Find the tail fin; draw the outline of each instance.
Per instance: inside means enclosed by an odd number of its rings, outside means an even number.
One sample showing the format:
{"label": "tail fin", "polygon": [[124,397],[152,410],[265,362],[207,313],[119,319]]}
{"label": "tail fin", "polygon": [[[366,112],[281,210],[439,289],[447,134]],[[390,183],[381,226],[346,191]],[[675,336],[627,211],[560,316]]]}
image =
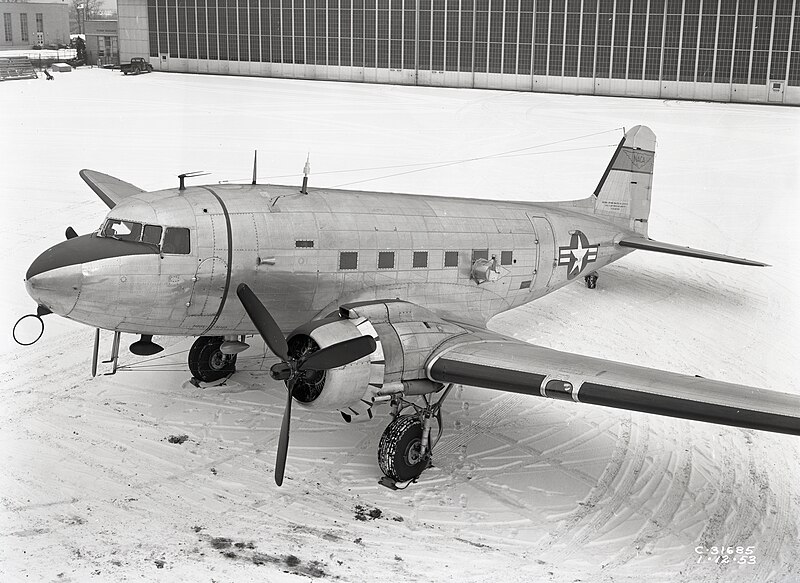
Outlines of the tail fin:
{"label": "tail fin", "polygon": [[[624,228],[634,231],[636,235],[626,236],[617,242],[622,247],[679,255],[753,266],[768,266],[762,262],[651,240],[647,235],[651,198],[651,192],[656,139],[654,134],[648,127],[639,125],[627,131],[617,148],[594,193],[594,214],[603,217]],[[581,203],[591,204],[591,197]]]}
{"label": "tail fin", "polygon": [[644,236],[647,236],[647,225],[650,209],[653,168],[656,141],[655,134],[647,126],[637,125],[626,132],[594,192],[595,202],[594,213]]}

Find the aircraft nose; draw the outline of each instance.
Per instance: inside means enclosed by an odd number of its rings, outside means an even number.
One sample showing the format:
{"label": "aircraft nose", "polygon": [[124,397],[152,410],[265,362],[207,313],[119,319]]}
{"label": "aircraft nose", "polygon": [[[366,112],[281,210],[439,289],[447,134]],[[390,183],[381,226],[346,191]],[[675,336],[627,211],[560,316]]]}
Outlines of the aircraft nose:
{"label": "aircraft nose", "polygon": [[70,313],[78,302],[82,285],[88,286],[93,282],[89,274],[84,279],[83,270],[86,265],[98,261],[137,255],[159,255],[159,248],[153,245],[110,238],[101,238],[89,234],[68,239],[48,249],[33,261],[26,274],[26,287],[29,294],[36,302],[48,308],[54,313],[64,316]]}
{"label": "aircraft nose", "polygon": [[25,281],[27,292],[38,304],[49,308],[52,312],[63,316],[71,312],[77,302],[82,282],[82,254],[76,244],[77,239],[71,239],[60,243],[43,252],[32,263],[27,271]]}
{"label": "aircraft nose", "polygon": [[39,272],[34,275],[28,277],[25,281],[27,292],[38,305],[42,305],[50,309],[53,313],[63,316],[69,314],[76,305],[80,291],[83,277],[81,264],[73,264]]}

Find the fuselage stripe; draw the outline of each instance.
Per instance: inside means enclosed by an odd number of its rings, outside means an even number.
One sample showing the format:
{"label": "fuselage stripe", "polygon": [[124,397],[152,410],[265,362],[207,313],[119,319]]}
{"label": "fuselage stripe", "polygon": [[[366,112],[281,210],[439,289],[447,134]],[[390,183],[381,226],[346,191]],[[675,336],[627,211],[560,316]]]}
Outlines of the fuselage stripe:
{"label": "fuselage stripe", "polygon": [[232,255],[233,251],[232,238],[232,231],[230,217],[226,206],[220,196],[208,186],[202,186],[202,188],[211,193],[218,201],[222,209],[225,218],[226,226],[228,253],[227,251],[227,262],[225,286],[218,310],[212,321],[209,325],[199,336],[204,336],[215,326],[223,311],[230,288],[232,264]]}

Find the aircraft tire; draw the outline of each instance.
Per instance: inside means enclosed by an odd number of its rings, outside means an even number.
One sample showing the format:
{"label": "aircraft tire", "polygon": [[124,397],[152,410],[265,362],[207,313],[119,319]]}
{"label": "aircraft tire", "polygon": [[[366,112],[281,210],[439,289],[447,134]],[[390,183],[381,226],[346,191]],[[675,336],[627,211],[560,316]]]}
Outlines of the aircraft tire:
{"label": "aircraft tire", "polygon": [[214,382],[235,373],[236,355],[226,355],[219,351],[224,338],[220,336],[198,337],[189,351],[188,364],[193,377],[202,382]]}
{"label": "aircraft tire", "polygon": [[407,481],[418,477],[427,466],[429,456],[420,454],[423,430],[422,421],[415,415],[398,416],[388,425],[381,438],[378,448],[378,460],[381,470],[387,477],[400,482]]}

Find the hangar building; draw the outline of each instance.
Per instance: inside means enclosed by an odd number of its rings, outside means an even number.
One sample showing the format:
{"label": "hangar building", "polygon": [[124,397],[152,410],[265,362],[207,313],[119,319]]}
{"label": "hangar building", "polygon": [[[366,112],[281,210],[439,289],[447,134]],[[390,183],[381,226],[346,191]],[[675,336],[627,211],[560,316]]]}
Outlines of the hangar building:
{"label": "hangar building", "polygon": [[169,71],[549,92],[746,102],[800,103],[800,0],[118,0],[121,61],[137,56],[148,57],[156,70]]}

